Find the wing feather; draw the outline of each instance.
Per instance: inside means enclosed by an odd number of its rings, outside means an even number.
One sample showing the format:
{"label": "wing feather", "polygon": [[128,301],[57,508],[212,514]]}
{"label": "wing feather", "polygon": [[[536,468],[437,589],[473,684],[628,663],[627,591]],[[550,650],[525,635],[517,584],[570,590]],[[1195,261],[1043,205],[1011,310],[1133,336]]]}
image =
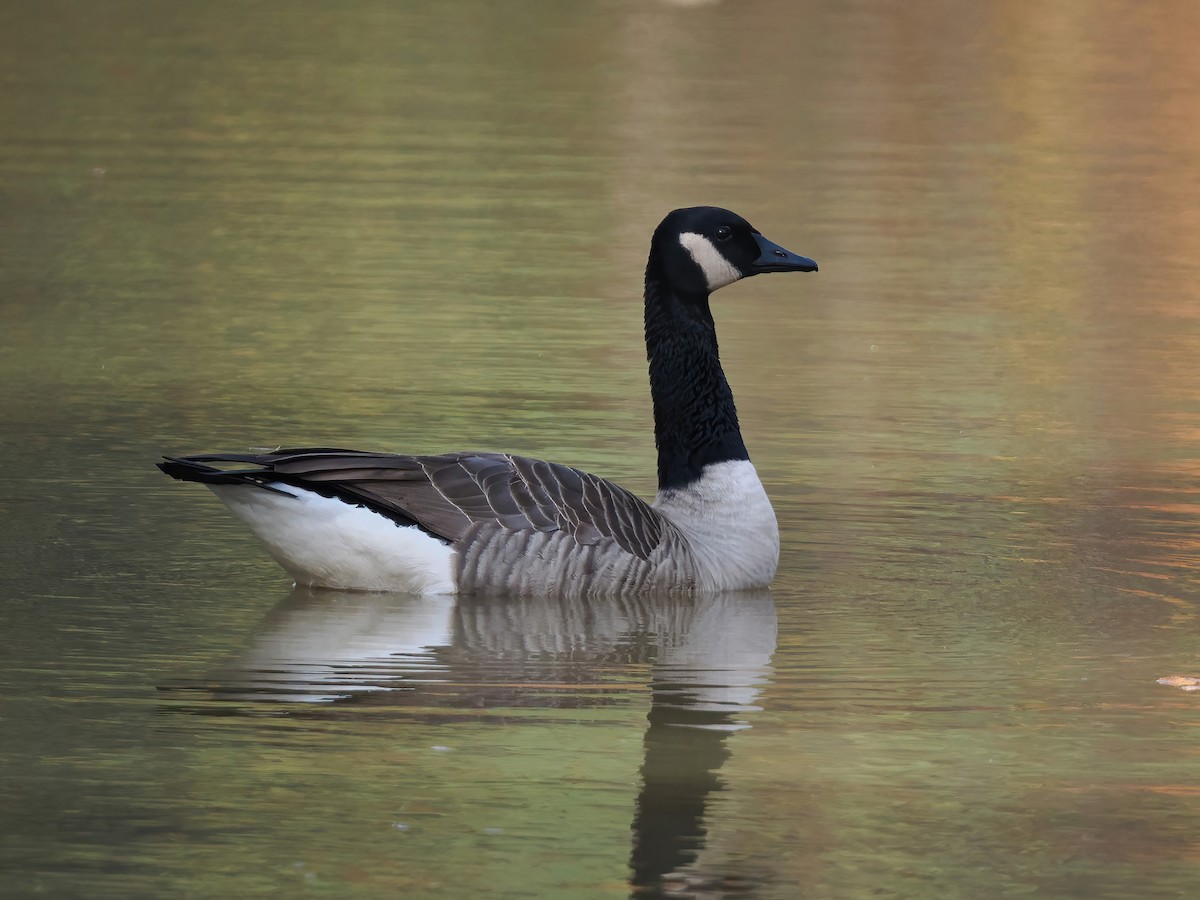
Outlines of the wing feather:
{"label": "wing feather", "polygon": [[[408,456],[321,448],[284,450],[263,454],[227,454],[184,457],[169,460],[163,469],[177,478],[218,483],[245,482],[276,490],[285,485],[303,487],[368,507],[403,524],[416,524],[431,534],[452,543],[462,539],[471,529],[491,524],[511,533],[566,531],[581,546],[595,546],[610,540],[632,555],[646,560],[663,539],[664,524],[659,514],[639,498],[614,483],[570,467],[524,457],[490,453],[455,453],[432,456]],[[238,464],[238,469],[216,468],[208,463]]]}

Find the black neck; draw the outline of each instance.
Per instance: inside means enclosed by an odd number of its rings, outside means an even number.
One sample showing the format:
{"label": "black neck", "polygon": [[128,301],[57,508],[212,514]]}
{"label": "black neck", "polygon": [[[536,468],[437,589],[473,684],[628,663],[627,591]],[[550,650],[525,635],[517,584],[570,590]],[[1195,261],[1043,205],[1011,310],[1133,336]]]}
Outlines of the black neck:
{"label": "black neck", "polygon": [[680,488],[697,480],[705,464],[749,458],[741,435],[732,393],[720,364],[716,335],[707,293],[691,294],[677,290],[653,265],[653,260],[647,270],[645,288],[645,329],[658,458],[658,489]]}

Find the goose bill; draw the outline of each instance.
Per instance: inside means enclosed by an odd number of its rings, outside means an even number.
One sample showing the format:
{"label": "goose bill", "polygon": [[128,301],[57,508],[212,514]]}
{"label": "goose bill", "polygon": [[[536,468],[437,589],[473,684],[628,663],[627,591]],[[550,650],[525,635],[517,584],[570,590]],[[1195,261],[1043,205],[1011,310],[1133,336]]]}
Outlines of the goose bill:
{"label": "goose bill", "polygon": [[758,259],[753,263],[754,273],[800,271],[806,272],[818,270],[818,264],[813,260],[791,252],[767,239],[760,234],[755,233],[754,237],[758,245],[760,252]]}

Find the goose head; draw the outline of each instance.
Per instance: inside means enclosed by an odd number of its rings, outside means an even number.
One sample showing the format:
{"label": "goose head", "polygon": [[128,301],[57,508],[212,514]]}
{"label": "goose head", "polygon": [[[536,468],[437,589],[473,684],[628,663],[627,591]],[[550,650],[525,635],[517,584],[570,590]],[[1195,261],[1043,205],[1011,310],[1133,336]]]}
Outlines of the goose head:
{"label": "goose head", "polygon": [[818,271],[816,261],[791,252],[767,239],[742,217],[726,209],[715,207],[691,207],[677,209],[668,214],[656,229],[651,244],[650,271],[655,269],[681,293],[706,295],[743,278],[767,272]]}

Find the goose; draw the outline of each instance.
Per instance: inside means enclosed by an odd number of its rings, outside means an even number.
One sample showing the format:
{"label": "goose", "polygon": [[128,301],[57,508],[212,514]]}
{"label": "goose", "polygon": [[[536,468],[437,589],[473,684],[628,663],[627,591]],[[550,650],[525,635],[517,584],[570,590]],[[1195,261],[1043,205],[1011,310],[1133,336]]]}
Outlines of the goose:
{"label": "goose", "polygon": [[658,492],[651,504],[605,479],[565,465],[505,453],[483,452],[407,455],[324,448],[164,457],[158,468],[177,480],[203,483],[245,523],[298,585],[356,591],[401,591],[425,594],[559,595],[573,597],[738,590],[766,587],[773,578],[779,559],[779,531],[774,511],[750,459],[741,433],[732,392],[720,363],[710,293],[746,277],[769,272],[817,271],[817,263],[772,243],[739,215],[718,207],[689,207],[669,212],[652,234],[644,284],[645,333],[657,453]]}

